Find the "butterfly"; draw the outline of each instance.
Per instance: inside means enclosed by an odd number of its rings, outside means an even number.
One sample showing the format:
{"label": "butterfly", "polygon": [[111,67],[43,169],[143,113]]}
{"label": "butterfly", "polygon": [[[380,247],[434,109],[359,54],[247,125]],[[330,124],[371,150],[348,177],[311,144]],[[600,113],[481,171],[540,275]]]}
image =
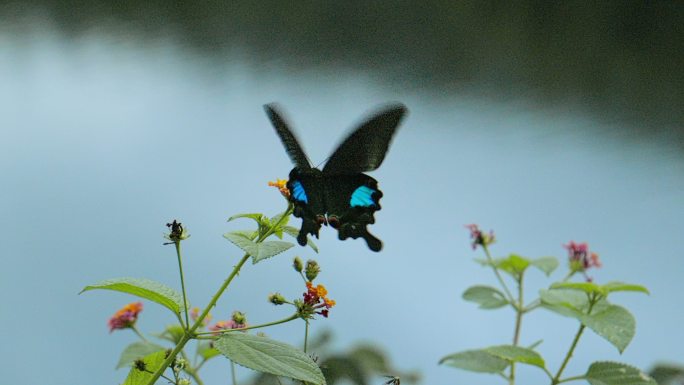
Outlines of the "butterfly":
{"label": "butterfly", "polygon": [[377,169],[383,161],[392,139],[401,121],[407,113],[407,108],[401,104],[389,104],[373,114],[347,136],[328,159],[322,170],[312,167],[300,144],[276,104],[266,104],[264,108],[295,167],[291,170],[286,187],[290,192],[290,200],[294,206],[293,215],[303,221],[297,237],[298,243],[303,246],[307,244],[307,237],[310,233],[318,238],[320,227],[325,224],[337,229],[339,240],[363,238],[372,251],[381,251],[382,242],[367,231],[367,225],[375,223],[374,212],[381,209],[379,201],[383,194],[379,189],[375,179],[363,173]]}

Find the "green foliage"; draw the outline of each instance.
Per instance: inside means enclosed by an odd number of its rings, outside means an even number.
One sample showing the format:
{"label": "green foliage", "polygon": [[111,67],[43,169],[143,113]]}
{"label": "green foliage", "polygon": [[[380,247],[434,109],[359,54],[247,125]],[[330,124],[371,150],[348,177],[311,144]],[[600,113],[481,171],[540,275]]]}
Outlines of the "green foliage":
{"label": "green foliage", "polygon": [[509,365],[508,361],[494,355],[485,349],[480,349],[476,350],[469,350],[452,354],[444,357],[438,363],[474,372],[489,373],[502,373]]}
{"label": "green foliage", "polygon": [[173,289],[165,285],[148,279],[138,278],[119,278],[102,281],[93,285],[86,286],[79,294],[88,291],[98,289],[118,291],[134,295],[157,303],[169,309],[174,313],[179,314],[183,308],[183,303],[182,296]]}
{"label": "green foliage", "polygon": [[488,353],[492,355],[510,362],[518,362],[536,366],[541,368],[545,368],[545,363],[542,357],[534,350],[517,346],[509,345],[498,345],[500,346],[495,346],[485,349]]}
{"label": "green foliage", "polygon": [[683,365],[663,363],[658,364],[649,371],[649,375],[660,385],[681,385],[684,381],[684,367]]}
{"label": "green foliage", "polygon": [[140,364],[134,364],[130,371],[128,376],[122,385],[147,385],[153,376],[152,373],[160,368],[166,357],[167,351],[159,351],[146,356],[142,359]]}
{"label": "green foliage", "polygon": [[304,352],[290,345],[264,337],[251,335],[237,332],[238,333],[227,333],[214,342],[214,346],[227,358],[236,363],[254,370],[303,381],[308,383],[322,385],[326,383],[324,377],[317,364]]}
{"label": "green foliage", "polygon": [[[529,259],[513,253],[503,258],[492,259],[488,249],[492,242],[485,242],[477,225],[468,225],[474,245],[483,249],[486,259],[475,259],[480,265],[491,267],[500,288],[478,285],[470,286],[463,294],[463,299],[476,303],[483,309],[493,309],[510,305],[515,312],[514,344],[462,351],[447,356],[439,360],[442,364],[469,371],[496,374],[503,378],[511,385],[516,382],[516,364],[528,364],[543,370],[552,385],[585,378],[591,385],[652,385],[656,382],[635,368],[624,364],[599,362],[593,364],[586,375],[563,378],[563,373],[585,329],[590,329],[616,347],[621,354],[635,336],[636,323],[632,314],[626,308],[608,302],[608,295],[617,292],[632,292],[649,293],[644,286],[615,281],[602,285],[592,282],[586,273],[587,269],[601,266],[597,253],[590,253],[587,245],[572,242],[566,247],[570,253],[569,271],[563,280],[552,284],[548,289],[539,290],[539,297],[525,304],[523,300],[525,271],[531,266],[550,276],[559,266],[558,259],[551,257]],[[560,315],[578,320],[580,326],[555,376],[546,367],[544,358],[533,349],[542,342],[536,342],[528,348],[520,347],[521,321],[523,316],[541,307]],[[574,282],[569,280],[577,273],[584,275],[586,282]],[[511,281],[516,285],[514,289],[508,288]],[[489,239],[495,239],[492,233]]]}
{"label": "green foliage", "polygon": [[463,299],[469,301],[479,304],[479,308],[486,309],[494,309],[506,306],[509,302],[503,293],[497,289],[490,286],[476,285],[467,289],[462,296]]}
{"label": "green foliage", "polygon": [[166,350],[166,348],[162,346],[152,343],[144,341],[139,341],[131,344],[127,346],[121,354],[119,361],[116,367],[116,370],[125,366],[130,366],[134,361],[138,359],[142,359],[147,356],[153,353]]}
{"label": "green foliage", "polygon": [[607,308],[600,312],[582,316],[580,321],[585,325],[612,344],[622,353],[629,344],[634,336],[636,324],[635,320],[631,313],[624,308],[616,305],[609,305]]}
{"label": "green foliage", "polygon": [[[291,237],[296,239],[299,233],[299,229],[296,228],[291,226],[283,226],[283,231]],[[319,251],[318,247],[317,247],[313,241],[312,241],[310,236],[307,236],[307,246],[311,247],[317,254]]]}
{"label": "green foliage", "polygon": [[610,362],[595,362],[591,364],[585,376],[586,380],[592,385],[657,385],[656,381],[636,368],[622,363]]}
{"label": "green foliage", "polygon": [[559,265],[558,259],[554,257],[541,257],[531,261],[531,265],[537,268],[546,274],[546,276],[550,276],[557,268]]}
{"label": "green foliage", "polygon": [[266,241],[258,243],[253,241],[246,237],[241,233],[236,233],[231,232],[224,234],[224,237],[240,248],[252,257],[253,265],[265,259],[272,257],[285,251],[293,247],[293,243],[281,241]]}

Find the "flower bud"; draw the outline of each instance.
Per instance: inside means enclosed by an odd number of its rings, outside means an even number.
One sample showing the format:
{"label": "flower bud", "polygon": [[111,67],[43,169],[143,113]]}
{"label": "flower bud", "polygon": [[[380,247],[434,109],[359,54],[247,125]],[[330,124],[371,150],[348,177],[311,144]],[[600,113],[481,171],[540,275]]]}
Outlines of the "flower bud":
{"label": "flower bud", "polygon": [[232,319],[235,323],[239,325],[243,325],[246,324],[246,317],[244,313],[239,311],[234,311],[232,315]]}
{"label": "flower bud", "polygon": [[285,303],[286,301],[286,299],[279,293],[272,293],[274,294],[270,294],[268,298],[269,302],[270,302],[275,305],[281,305]]}
{"label": "flower bud", "polygon": [[319,274],[321,270],[318,264],[315,260],[308,260],[306,264],[305,275],[308,281],[313,281],[317,276]]}
{"label": "flower bud", "polygon": [[294,270],[298,272],[302,272],[303,266],[301,259],[299,257],[295,257],[293,262],[293,266]]}

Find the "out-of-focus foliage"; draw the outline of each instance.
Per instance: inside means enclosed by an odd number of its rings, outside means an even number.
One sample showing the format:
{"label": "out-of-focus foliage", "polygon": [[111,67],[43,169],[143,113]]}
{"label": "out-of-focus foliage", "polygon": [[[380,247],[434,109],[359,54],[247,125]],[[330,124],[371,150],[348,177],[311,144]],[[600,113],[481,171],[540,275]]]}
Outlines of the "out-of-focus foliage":
{"label": "out-of-focus foliage", "polygon": [[660,363],[661,364],[657,364],[650,370],[649,375],[655,379],[659,385],[684,385],[684,365]]}
{"label": "out-of-focus foliage", "polygon": [[[399,377],[402,383],[407,384],[416,383],[419,379],[419,374],[414,371],[404,371],[394,368],[387,354],[378,346],[367,344],[359,344],[345,351],[331,351],[332,333],[328,331],[324,331],[310,341],[309,353],[320,366],[328,385],[341,384],[365,385],[380,384],[388,381],[386,376]],[[280,378],[264,373],[259,373],[246,385],[281,385],[295,383],[286,379]]]}

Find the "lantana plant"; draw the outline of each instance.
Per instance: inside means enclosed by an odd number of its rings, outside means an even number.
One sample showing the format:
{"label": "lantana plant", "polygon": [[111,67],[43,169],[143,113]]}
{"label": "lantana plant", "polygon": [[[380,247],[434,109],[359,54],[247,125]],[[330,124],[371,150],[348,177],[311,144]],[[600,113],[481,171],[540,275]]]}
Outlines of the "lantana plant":
{"label": "lantana plant", "polygon": [[[284,235],[296,238],[299,230],[287,225],[294,207],[288,202],[287,209],[271,218],[259,213],[239,214],[229,218],[228,222],[241,218],[252,219],[256,224],[256,229],[234,231],[224,234],[225,238],[242,250],[243,255],[204,307],[190,307],[191,302],[186,293],[181,244],[191,236],[182,224],[175,220],[167,225],[166,244],[174,246],[178,263],[180,292],[164,284],[144,278],[119,278],[107,280],[85,287],[82,292],[98,289],[123,292],[160,305],[173,313],[178,323],[167,327],[160,333],[147,337],[135,326],[143,309],[142,302],[132,302],[116,312],[108,322],[110,332],[129,329],[141,339],[126,347],[121,356],[118,367],[131,367],[124,385],[153,385],[162,377],[164,382],[178,385],[203,384],[199,371],[208,360],[222,356],[228,359],[231,365],[233,385],[237,383],[235,373],[236,364],[261,372],[314,385],[325,385],[325,379],[318,365],[312,357],[306,353],[310,320],[316,317],[327,318],[336,302],[329,298],[325,285],[313,283],[321,270],[317,262],[310,260],[304,263],[296,257],[292,266],[305,282],[301,297],[288,300],[279,293],[271,294],[267,301],[274,305],[290,305],[293,313],[286,318],[252,324],[242,311],[234,311],[229,319],[220,320],[212,324],[210,312],[237,276],[249,259],[254,265],[291,249],[295,244],[282,240]],[[303,350],[260,334],[251,334],[252,330],[268,327],[298,320],[304,321],[304,345]],[[283,180],[271,183],[287,198],[289,193]],[[309,238],[308,245],[318,253],[316,245]],[[192,341],[195,349],[188,349]]]}
{"label": "lantana plant", "polygon": [[[603,284],[597,283],[588,275],[588,271],[602,266],[598,254],[590,251],[587,243],[570,242],[563,246],[568,252],[568,271],[563,278],[538,291],[538,297],[526,301],[523,297],[525,275],[531,268],[536,269],[549,276],[558,268],[559,262],[555,257],[526,258],[514,253],[502,258],[493,258],[490,253],[490,247],[496,240],[493,232],[485,233],[476,225],[466,225],[470,232],[473,249],[481,248],[485,258],[475,260],[479,264],[492,270],[499,287],[476,285],[469,288],[463,293],[463,299],[478,304],[481,309],[489,310],[509,307],[513,309],[515,316],[512,343],[462,351],[445,356],[440,360],[440,364],[474,372],[494,374],[502,378],[503,382],[512,385],[516,383],[518,365],[529,365],[545,373],[551,385],[574,381],[584,380],[593,385],[657,385],[655,381],[640,370],[628,364],[609,361],[595,361],[583,373],[566,376],[565,370],[585,330],[590,329],[611,344],[622,354],[635,335],[635,318],[626,308],[609,302],[608,297],[615,292],[626,292],[649,293],[644,286],[613,281]],[[532,312],[542,309],[577,320],[579,325],[573,336],[569,334],[570,345],[558,369],[553,370],[547,367],[545,359],[536,349],[541,342],[527,342],[520,339],[523,317]],[[579,282],[572,279],[578,276],[582,277]]]}

